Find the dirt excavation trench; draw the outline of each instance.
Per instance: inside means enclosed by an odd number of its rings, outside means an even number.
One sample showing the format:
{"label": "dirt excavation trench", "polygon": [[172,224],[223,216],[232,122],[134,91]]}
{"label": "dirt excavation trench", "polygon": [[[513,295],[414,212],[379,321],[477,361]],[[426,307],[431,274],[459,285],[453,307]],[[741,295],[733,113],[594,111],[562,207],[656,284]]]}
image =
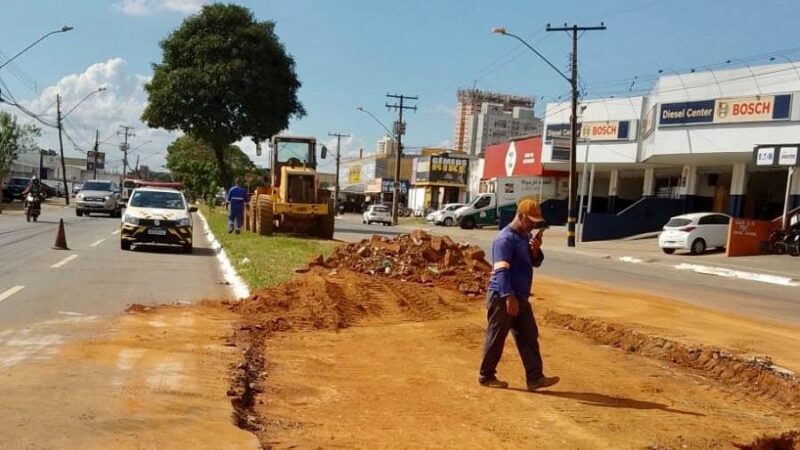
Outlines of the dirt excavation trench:
{"label": "dirt excavation trench", "polygon": [[[238,364],[230,394],[239,426],[254,432],[265,448],[485,448],[791,449],[800,448],[800,385],[794,371],[800,369],[800,356],[795,349],[798,331],[769,324],[750,323],[740,337],[765,336],[763,342],[728,339],[729,327],[744,319],[723,317],[660,300],[555,280],[540,280],[532,302],[539,321],[546,374],[561,375],[561,383],[547,391],[525,392],[524,374],[510,337],[498,375],[512,384],[509,390],[491,390],[477,385],[477,371],[486,319],[482,292],[489,269],[478,249],[418,233],[391,241],[379,238],[339,248],[329,260],[315,259],[307,271],[282,286],[253,294],[251,298],[230,307],[243,318],[234,339],[245,359]],[[605,314],[591,314],[598,301],[613,294]],[[646,307],[669,309],[669,314],[647,314]],[[680,323],[678,314],[694,318]],[[612,307],[621,312],[614,318],[609,311]]]}

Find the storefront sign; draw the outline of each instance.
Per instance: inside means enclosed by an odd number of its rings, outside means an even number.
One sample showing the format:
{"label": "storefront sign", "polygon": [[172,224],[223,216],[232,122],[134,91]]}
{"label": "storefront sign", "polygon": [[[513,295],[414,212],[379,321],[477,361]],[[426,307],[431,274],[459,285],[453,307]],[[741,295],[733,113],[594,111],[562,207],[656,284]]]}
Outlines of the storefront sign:
{"label": "storefront sign", "polygon": [[679,126],[699,124],[750,122],[759,122],[779,120],[788,120],[790,116],[791,94],[773,96],[768,95],[753,97],[745,97],[661,104],[659,115],[659,126]]}
{"label": "storefront sign", "polygon": [[756,255],[761,254],[761,250],[763,242],[767,241],[772,230],[771,222],[767,221],[760,221],[747,219],[733,218],[730,223],[726,248],[726,256],[730,257]]}
{"label": "storefront sign", "polygon": [[570,161],[571,145],[570,139],[565,139],[561,138],[559,139],[553,139],[551,159],[553,161]]}
{"label": "storefront sign", "polygon": [[651,134],[655,127],[655,118],[657,107],[655,104],[647,113],[645,116],[642,128],[642,134],[641,136],[643,139],[647,137]]}
{"label": "storefront sign", "polygon": [[761,167],[781,167],[800,166],[800,157],[798,156],[800,144],[783,144],[772,146],[755,146],[753,153],[754,165]]}
{"label": "storefront sign", "polygon": [[[595,122],[578,123],[578,139],[585,141],[605,141],[630,140],[631,121],[599,121]],[[569,124],[553,124],[547,126],[545,136],[546,142],[551,142],[556,139],[566,138],[569,139],[571,135]]]}
{"label": "storefront sign", "polygon": [[415,183],[435,183],[466,186],[469,166],[469,159],[446,155],[441,155],[437,156],[433,156],[417,158]]}
{"label": "storefront sign", "polygon": [[[368,181],[365,186],[365,193],[393,193],[393,179],[383,179],[380,178]],[[400,194],[407,194],[409,189],[409,182],[401,179],[399,189]]]}

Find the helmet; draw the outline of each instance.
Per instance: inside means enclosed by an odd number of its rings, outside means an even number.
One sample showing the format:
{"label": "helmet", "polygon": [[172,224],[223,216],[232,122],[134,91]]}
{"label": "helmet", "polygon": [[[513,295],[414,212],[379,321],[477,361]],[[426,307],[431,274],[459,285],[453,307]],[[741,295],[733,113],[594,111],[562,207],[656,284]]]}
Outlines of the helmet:
{"label": "helmet", "polygon": [[32,176],[31,180],[32,182],[37,181],[38,181],[38,177],[35,175],[33,176]]}

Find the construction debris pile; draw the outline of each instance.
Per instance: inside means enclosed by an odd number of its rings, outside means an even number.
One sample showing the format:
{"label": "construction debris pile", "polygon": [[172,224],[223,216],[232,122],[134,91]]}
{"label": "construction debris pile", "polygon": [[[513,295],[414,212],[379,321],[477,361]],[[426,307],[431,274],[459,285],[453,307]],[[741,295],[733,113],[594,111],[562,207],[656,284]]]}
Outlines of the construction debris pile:
{"label": "construction debris pile", "polygon": [[309,262],[309,267],[320,266],[328,269],[345,268],[355,272],[371,275],[382,276],[430,286],[438,286],[459,291],[470,296],[480,295],[485,292],[488,277],[492,269],[490,264],[485,259],[485,252],[479,247],[463,243],[457,243],[448,237],[432,236],[421,230],[416,230],[409,235],[405,234],[393,239],[375,235],[371,239],[338,247],[327,260],[318,255]]}

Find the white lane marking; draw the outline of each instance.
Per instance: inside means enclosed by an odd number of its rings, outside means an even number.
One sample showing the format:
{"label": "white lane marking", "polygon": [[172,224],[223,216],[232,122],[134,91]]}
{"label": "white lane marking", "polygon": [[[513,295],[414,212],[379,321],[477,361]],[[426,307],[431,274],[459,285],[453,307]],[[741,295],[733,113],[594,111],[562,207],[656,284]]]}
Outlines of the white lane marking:
{"label": "white lane marking", "polygon": [[65,265],[73,260],[79,256],[76,253],[65,258],[59,262],[51,266],[51,268],[59,268]]}
{"label": "white lane marking", "polygon": [[645,262],[644,261],[638,258],[630,256],[624,256],[617,258],[618,261],[637,264]]}
{"label": "white lane marking", "polygon": [[17,285],[1,293],[0,294],[0,302],[1,302],[7,299],[15,294],[25,288],[25,286],[23,285]]}
{"label": "white lane marking", "polygon": [[225,251],[212,232],[205,217],[198,211],[198,215],[202,221],[204,230],[208,238],[211,249],[215,251],[217,258],[222,270],[224,278],[231,286],[235,297],[239,299],[250,297],[250,290],[248,286],[239,275],[228,257]]}
{"label": "white lane marking", "polygon": [[118,235],[120,232],[120,230],[118,229],[116,230],[113,232],[112,231],[112,235]]}
{"label": "white lane marking", "polygon": [[151,389],[156,390],[176,391],[180,388],[183,377],[182,373],[184,369],[184,364],[180,361],[172,360],[168,360],[157,363],[147,378],[147,384]]}
{"label": "white lane marking", "polygon": [[800,282],[794,280],[788,277],[783,277],[758,273],[754,273],[728,269],[718,267],[706,266],[695,264],[682,263],[673,267],[679,270],[688,270],[703,274],[714,275],[727,278],[734,278],[773,284],[792,287],[800,286]]}
{"label": "white lane marking", "polygon": [[77,312],[65,311],[58,311],[58,314],[70,316],[84,316],[85,314]]}
{"label": "white lane marking", "polygon": [[96,247],[101,244],[107,239],[103,238],[102,238],[91,244],[90,243],[90,247]]}
{"label": "white lane marking", "polygon": [[31,335],[30,330],[22,330],[6,341],[4,348],[12,351],[11,355],[0,355],[0,367],[11,367],[36,355],[43,352],[47,355],[53,354],[55,349],[51,352],[49,348],[61,343],[63,338],[61,335]]}

